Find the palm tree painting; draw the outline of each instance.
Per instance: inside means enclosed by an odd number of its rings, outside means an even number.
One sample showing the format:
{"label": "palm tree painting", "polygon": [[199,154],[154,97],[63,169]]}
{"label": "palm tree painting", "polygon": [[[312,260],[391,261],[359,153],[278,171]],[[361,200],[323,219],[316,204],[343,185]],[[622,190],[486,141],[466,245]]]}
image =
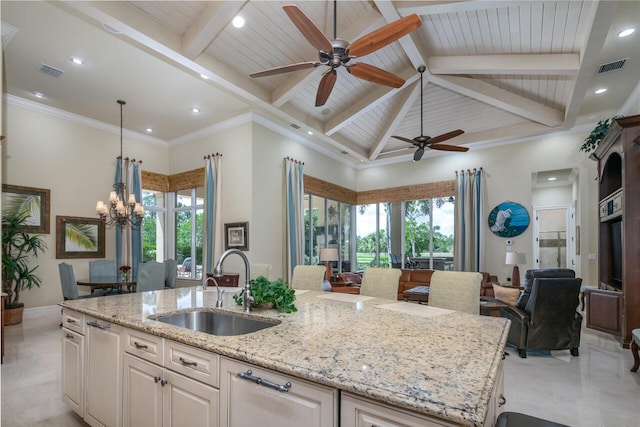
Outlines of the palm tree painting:
{"label": "palm tree painting", "polygon": [[26,219],[23,227],[25,232],[36,233],[49,234],[49,200],[50,190],[44,189],[7,185],[3,185],[2,190],[2,215],[26,215]]}
{"label": "palm tree painting", "polygon": [[103,258],[105,251],[104,245],[105,237],[105,225],[100,219],[95,218],[56,216],[56,258]]}

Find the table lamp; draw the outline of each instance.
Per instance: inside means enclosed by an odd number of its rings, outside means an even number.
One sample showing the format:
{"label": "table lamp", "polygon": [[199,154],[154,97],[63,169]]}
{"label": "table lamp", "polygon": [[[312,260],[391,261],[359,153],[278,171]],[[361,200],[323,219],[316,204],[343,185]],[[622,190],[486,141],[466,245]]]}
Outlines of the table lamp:
{"label": "table lamp", "polygon": [[326,262],[327,268],[326,266],[325,280],[329,282],[332,276],[332,271],[331,262],[339,260],[337,248],[324,248],[320,250],[320,255],[319,253],[320,262]]}
{"label": "table lamp", "polygon": [[505,264],[509,265],[513,265],[512,276],[512,286],[516,287],[520,287],[520,275],[518,265],[526,264],[526,258],[524,253],[512,252],[506,252],[506,259]]}

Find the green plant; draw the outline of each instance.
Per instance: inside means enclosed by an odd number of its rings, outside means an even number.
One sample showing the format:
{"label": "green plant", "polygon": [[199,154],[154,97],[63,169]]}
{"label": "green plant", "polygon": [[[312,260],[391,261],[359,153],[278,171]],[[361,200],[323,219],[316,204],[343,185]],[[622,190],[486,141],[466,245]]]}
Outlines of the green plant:
{"label": "green plant", "polygon": [[[298,311],[293,303],[295,300],[295,290],[288,288],[281,278],[275,281],[271,282],[263,276],[250,280],[251,286],[251,294],[254,298],[254,305],[273,303],[274,308],[281,312],[289,313]],[[240,306],[243,302],[244,289],[241,292],[233,296],[234,301]]]}
{"label": "green plant", "polygon": [[622,116],[614,116],[614,117],[602,120],[598,122],[596,126],[586,138],[580,148],[580,151],[587,153],[594,151],[598,146],[600,142],[607,133],[614,119],[620,118]]}
{"label": "green plant", "polygon": [[37,258],[38,254],[44,251],[47,247],[41,235],[30,235],[22,230],[28,217],[29,212],[18,214],[5,214],[2,219],[2,289],[7,295],[4,308],[18,308],[24,305],[19,302],[20,291],[30,289],[34,286],[39,287],[42,280],[34,274],[38,266],[31,268],[29,262],[31,256]]}

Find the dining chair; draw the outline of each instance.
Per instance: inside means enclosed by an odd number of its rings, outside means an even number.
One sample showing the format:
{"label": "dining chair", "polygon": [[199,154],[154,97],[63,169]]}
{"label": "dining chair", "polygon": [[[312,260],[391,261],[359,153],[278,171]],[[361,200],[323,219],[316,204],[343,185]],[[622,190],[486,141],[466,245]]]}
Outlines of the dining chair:
{"label": "dining chair", "polygon": [[165,271],[165,282],[164,286],[168,288],[175,288],[176,279],[177,275],[177,271],[178,265],[176,259],[168,259],[164,261]]}
{"label": "dining chair", "polygon": [[365,269],[361,282],[360,295],[396,300],[398,299],[398,292],[399,280],[402,273],[401,269],[391,268],[372,268],[374,267]]}
{"label": "dining chair", "polygon": [[95,297],[104,295],[104,291],[95,291],[89,295],[79,295],[77,283],[75,276],[73,265],[63,262],[59,264],[59,272],[62,291],[64,300],[73,300],[77,299]]}
{"label": "dining chair", "polygon": [[428,305],[472,314],[480,314],[479,304],[480,292],[482,277],[481,273],[471,272],[447,271],[435,271],[431,277],[429,300]]}
{"label": "dining chair", "polygon": [[254,279],[260,276],[262,276],[269,280],[270,273],[272,268],[271,264],[267,264],[263,263],[264,264],[252,264],[250,267],[250,279]]}
{"label": "dining chair", "polygon": [[89,274],[90,278],[101,277],[118,277],[118,272],[117,265],[115,260],[97,260],[89,262]]}
{"label": "dining chair", "polygon": [[164,289],[165,283],[165,265],[162,263],[154,261],[151,261],[139,264],[137,281],[136,282],[136,292],[141,292]]}
{"label": "dining chair", "polygon": [[326,267],[324,266],[298,265],[294,268],[291,284],[291,289],[322,291]]}

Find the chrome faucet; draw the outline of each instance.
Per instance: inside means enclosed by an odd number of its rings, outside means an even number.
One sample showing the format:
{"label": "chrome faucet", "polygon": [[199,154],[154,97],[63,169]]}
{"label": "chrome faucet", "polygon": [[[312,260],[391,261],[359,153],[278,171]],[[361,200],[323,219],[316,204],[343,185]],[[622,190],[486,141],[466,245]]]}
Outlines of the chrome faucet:
{"label": "chrome faucet", "polygon": [[213,281],[213,282],[216,287],[217,292],[217,296],[216,307],[223,307],[223,300],[222,298],[225,291],[223,290],[221,291],[217,282],[214,277],[207,277],[207,278],[203,283],[203,290],[207,290],[207,285],[210,280]]}
{"label": "chrome faucet", "polygon": [[222,277],[223,275],[222,264],[228,255],[235,253],[241,257],[245,265],[245,283],[243,299],[243,310],[248,313],[250,310],[250,306],[253,301],[254,303],[254,298],[251,294],[250,275],[250,270],[249,261],[245,254],[241,251],[237,249],[233,248],[229,249],[223,253],[215,266],[213,276],[216,277]]}

